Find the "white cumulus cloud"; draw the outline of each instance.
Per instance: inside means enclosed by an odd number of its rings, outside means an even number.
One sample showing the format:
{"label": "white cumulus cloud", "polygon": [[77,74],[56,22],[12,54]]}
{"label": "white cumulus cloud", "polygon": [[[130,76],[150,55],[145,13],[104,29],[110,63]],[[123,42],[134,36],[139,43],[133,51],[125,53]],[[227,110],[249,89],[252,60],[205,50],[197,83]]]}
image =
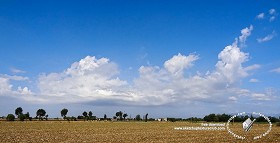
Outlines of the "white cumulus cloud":
{"label": "white cumulus cloud", "polygon": [[236,80],[237,79],[241,77],[245,77],[248,75],[246,71],[242,66],[242,63],[246,62],[248,59],[248,53],[241,52],[239,48],[237,46],[233,45],[228,45],[230,46],[225,47],[225,49],[219,53],[218,58],[220,59],[217,63],[216,65],[217,71],[220,75],[222,75],[231,83],[235,82]]}
{"label": "white cumulus cloud", "polygon": [[117,75],[119,71],[116,64],[108,60],[110,59],[104,58],[97,59],[94,57],[88,56],[79,61],[72,64],[71,67],[60,73],[40,74],[38,86],[40,90],[41,94],[51,96],[65,97],[69,96],[73,96],[82,99],[82,98],[94,100],[110,98],[114,98],[114,95],[123,94],[123,93],[117,91],[122,88],[122,86],[127,84],[126,81],[123,81],[118,78]]}
{"label": "white cumulus cloud", "polygon": [[[130,83],[117,77],[120,73],[118,65],[107,58],[97,58],[93,56],[88,56],[74,63],[68,68],[61,72],[57,72],[40,74],[38,81],[38,86],[39,92],[33,93],[28,87],[19,87],[15,92],[21,95],[29,95],[21,97],[27,101],[65,103],[74,102],[103,102],[103,101],[120,104],[129,105],[158,105],[190,102],[194,101],[207,102],[215,102],[224,103],[237,101],[239,96],[251,96],[257,99],[265,99],[262,95],[254,94],[249,90],[240,88],[240,84],[243,79],[250,75],[249,72],[260,67],[258,64],[246,66],[245,68],[244,63],[249,60],[249,54],[242,51],[238,45],[245,44],[247,37],[250,36],[253,26],[241,30],[241,35],[235,43],[227,46],[218,54],[216,63],[212,71],[208,71],[204,74],[198,71],[197,74],[185,76],[184,72],[193,66],[195,61],[199,60],[199,56],[195,54],[184,55],[179,53],[175,55],[158,66],[142,66],[138,69],[139,75]],[[12,86],[9,82],[13,77],[0,78],[0,93],[8,92],[12,91]]]}
{"label": "white cumulus cloud", "polygon": [[[226,47],[218,56],[219,61],[217,62],[215,70],[204,75],[197,74],[192,76],[185,77],[184,73],[186,68],[187,69],[192,67],[194,61],[198,60],[198,56],[193,54],[187,56],[181,54],[175,55],[168,60],[161,66],[141,66],[139,69],[139,77],[135,78],[132,84],[128,85],[126,81],[119,79],[117,76],[119,72],[117,65],[106,58],[97,59],[93,57],[88,56],[78,62],[73,63],[71,67],[62,72],[58,73],[41,74],[39,78],[39,86],[41,97],[40,101],[48,102],[48,98],[57,100],[51,102],[70,102],[93,101],[107,101],[125,104],[140,105],[157,105],[168,104],[176,102],[195,101],[210,101],[215,102],[232,101],[236,98],[235,95],[240,93],[237,87],[237,83],[248,75],[246,68],[241,65],[248,60],[248,54],[244,53],[235,45],[231,45]],[[25,91],[28,92],[27,88]]]}
{"label": "white cumulus cloud", "polygon": [[168,60],[164,63],[164,67],[172,74],[176,76],[182,76],[183,72],[183,70],[188,68],[192,66],[194,61],[198,60],[200,58],[197,55],[191,54],[188,56],[184,56],[179,53],[179,54],[174,56],[170,59]]}
{"label": "white cumulus cloud", "polygon": [[21,88],[19,85],[18,90],[13,90],[13,86],[10,81],[13,80],[25,80],[24,78],[22,79],[21,77],[13,76],[3,75],[5,76],[0,77],[0,95],[5,96],[13,96],[25,94],[28,95],[32,94],[31,90],[26,87]]}
{"label": "white cumulus cloud", "polygon": [[[208,71],[205,75],[201,74],[197,74],[192,76],[185,77],[183,68],[190,68],[194,61],[198,59],[198,56],[194,55],[189,55],[187,56],[179,54],[174,56],[170,59],[165,62],[163,69],[158,66],[143,66],[139,68],[139,78],[134,79],[134,90],[136,94],[146,100],[146,102],[151,104],[153,103],[162,104],[175,102],[194,101],[207,101],[211,102],[232,101],[236,101],[238,96],[243,94],[244,89],[239,89],[238,85],[243,78],[249,76],[248,72],[259,67],[257,64],[246,67],[243,67],[243,63],[245,63],[248,59],[249,54],[241,51],[237,43],[230,45],[225,47],[218,55],[218,61],[216,64],[216,69],[211,72]],[[179,73],[183,76],[174,76],[174,73]],[[247,94],[251,94],[249,90]],[[247,34],[248,36],[251,34]]]}
{"label": "white cumulus cloud", "polygon": [[19,86],[17,91],[19,91],[17,92],[23,95],[32,95],[33,94],[31,90],[29,89],[27,88],[29,87],[23,87],[23,88],[20,86]]}
{"label": "white cumulus cloud", "polygon": [[253,30],[253,26],[251,24],[249,28],[247,27],[241,30],[241,36],[239,36],[239,40],[241,47],[245,46],[245,43],[247,39],[247,37],[251,35],[251,31]]}
{"label": "white cumulus cloud", "polygon": [[10,93],[12,90],[12,86],[9,82],[9,79],[1,77],[0,78],[0,95],[4,95]]}

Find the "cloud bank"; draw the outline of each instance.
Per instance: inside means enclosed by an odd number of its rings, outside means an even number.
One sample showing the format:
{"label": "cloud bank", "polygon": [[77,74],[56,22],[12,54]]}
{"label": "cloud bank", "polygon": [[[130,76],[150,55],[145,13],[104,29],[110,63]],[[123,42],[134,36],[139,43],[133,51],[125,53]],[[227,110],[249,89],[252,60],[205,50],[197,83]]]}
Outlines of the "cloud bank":
{"label": "cloud bank", "polygon": [[[11,80],[29,80],[25,77],[4,75],[0,75],[0,95],[5,95],[9,94],[18,95],[23,99],[31,102],[54,103],[97,102],[102,102],[125,105],[162,105],[177,104],[196,101],[203,102],[225,103],[238,101],[241,96],[246,96],[256,100],[269,100],[274,96],[270,96],[265,93],[257,93],[244,89],[240,88],[243,79],[249,76],[251,70],[261,67],[257,64],[246,66],[243,64],[249,60],[249,54],[242,51],[238,45],[244,46],[248,36],[250,36],[253,29],[252,25],[241,30],[241,34],[234,43],[225,47],[217,56],[218,60],[214,66],[214,71],[199,72],[193,75],[185,75],[186,71],[191,69],[199,58],[197,54],[184,55],[180,53],[163,62],[163,65],[155,66],[141,66],[138,70],[138,76],[130,83],[119,78],[121,74],[117,64],[111,61],[107,58],[97,58],[93,56],[87,56],[79,61],[75,62],[68,68],[61,72],[43,73],[39,75],[37,83],[38,91],[34,92],[30,91],[27,87],[18,87],[17,90],[13,90],[13,85],[9,84]],[[251,79],[250,82],[257,82],[257,79]]]}

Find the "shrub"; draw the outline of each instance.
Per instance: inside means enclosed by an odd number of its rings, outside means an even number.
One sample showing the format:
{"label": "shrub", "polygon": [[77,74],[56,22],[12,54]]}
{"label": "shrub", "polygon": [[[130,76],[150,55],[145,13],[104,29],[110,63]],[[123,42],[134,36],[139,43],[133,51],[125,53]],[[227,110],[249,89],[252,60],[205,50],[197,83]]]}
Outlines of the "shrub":
{"label": "shrub", "polygon": [[25,117],[26,118],[24,114],[20,114],[19,116],[19,120],[22,121],[24,121]]}
{"label": "shrub", "polygon": [[77,121],[76,117],[72,116],[71,119],[71,121]]}
{"label": "shrub", "polygon": [[278,122],[277,121],[276,126],[280,127],[280,122]]}
{"label": "shrub", "polygon": [[137,116],[136,114],[135,120],[140,121],[141,120],[141,116],[138,114]]}
{"label": "shrub", "polygon": [[14,121],[15,120],[15,116],[12,114],[8,114],[6,118],[7,121]]}

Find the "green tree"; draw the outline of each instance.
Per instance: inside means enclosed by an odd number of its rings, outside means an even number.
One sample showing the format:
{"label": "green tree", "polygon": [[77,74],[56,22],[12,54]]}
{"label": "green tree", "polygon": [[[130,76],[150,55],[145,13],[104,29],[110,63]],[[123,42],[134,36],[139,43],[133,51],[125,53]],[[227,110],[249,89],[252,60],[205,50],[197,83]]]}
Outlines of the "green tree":
{"label": "green tree", "polygon": [[90,120],[92,120],[93,115],[92,111],[89,111],[88,115]]}
{"label": "green tree", "polygon": [[148,118],[148,112],[145,116],[145,122],[147,122]]}
{"label": "green tree", "polygon": [[30,117],[30,115],[28,111],[25,115],[25,119],[29,119]]}
{"label": "green tree", "polygon": [[6,118],[7,121],[14,121],[15,120],[15,116],[12,114],[8,114]]}
{"label": "green tree", "polygon": [[15,109],[15,116],[16,114],[19,118],[19,115],[21,115],[23,111],[24,110],[20,107],[19,107]]}
{"label": "green tree", "polygon": [[25,115],[25,119],[28,119],[30,122],[32,119],[32,117],[30,117],[30,113],[28,111]]}
{"label": "green tree", "polygon": [[137,116],[136,114],[135,120],[140,121],[141,120],[141,116],[138,114]]}
{"label": "green tree", "polygon": [[18,117],[20,121],[24,121],[25,117],[26,118],[24,114],[20,114]]}
{"label": "green tree", "polygon": [[124,114],[123,115],[124,121],[128,115],[126,113]]}
{"label": "green tree", "polygon": [[218,116],[219,118],[219,122],[227,122],[230,118],[231,116],[224,113],[225,114],[219,115]]}
{"label": "green tree", "polygon": [[116,111],[116,114],[115,114],[117,118],[120,116],[118,111],[117,113]]}
{"label": "green tree", "polygon": [[65,108],[61,110],[61,115],[63,118],[64,119],[65,119],[68,112],[68,109]]}
{"label": "green tree", "polygon": [[219,120],[218,116],[217,116],[214,114],[210,114],[208,115],[203,118],[205,120],[203,121],[212,122],[218,122]]}
{"label": "green tree", "polygon": [[39,115],[39,120],[43,120],[42,116],[43,118],[46,114],[46,111],[43,109],[38,109],[36,113],[37,118]]}
{"label": "green tree", "polygon": [[88,119],[88,113],[85,111],[83,112],[84,120]]}
{"label": "green tree", "polygon": [[116,112],[116,117],[119,117],[120,120],[122,120],[123,113],[120,111],[118,112]]}

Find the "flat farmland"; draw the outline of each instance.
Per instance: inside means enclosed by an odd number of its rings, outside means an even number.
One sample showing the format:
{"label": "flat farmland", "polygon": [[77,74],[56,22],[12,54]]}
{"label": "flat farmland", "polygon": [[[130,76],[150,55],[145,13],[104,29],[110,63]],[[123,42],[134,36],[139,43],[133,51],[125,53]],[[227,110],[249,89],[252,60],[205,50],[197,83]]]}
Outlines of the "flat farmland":
{"label": "flat farmland", "polygon": [[[66,121],[47,121],[17,122],[19,121],[12,122],[0,121],[0,142],[47,142],[119,142],[197,142],[248,142],[253,141],[252,139],[245,140],[236,139],[226,130],[175,130],[174,127],[201,127],[201,123],[179,122],[111,122],[83,121],[68,122]],[[266,136],[260,139],[254,141],[255,142],[280,142],[280,127],[273,126],[271,132]],[[259,134],[267,130],[267,124],[258,124],[253,126],[251,134],[254,133]],[[235,124],[230,126],[232,130],[242,134],[240,131],[240,124]]]}

